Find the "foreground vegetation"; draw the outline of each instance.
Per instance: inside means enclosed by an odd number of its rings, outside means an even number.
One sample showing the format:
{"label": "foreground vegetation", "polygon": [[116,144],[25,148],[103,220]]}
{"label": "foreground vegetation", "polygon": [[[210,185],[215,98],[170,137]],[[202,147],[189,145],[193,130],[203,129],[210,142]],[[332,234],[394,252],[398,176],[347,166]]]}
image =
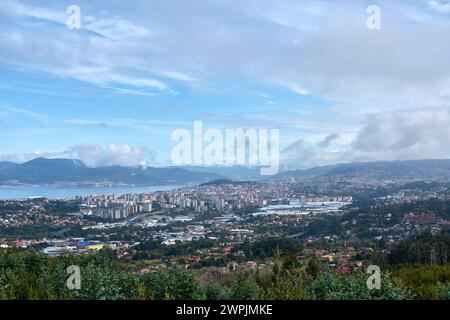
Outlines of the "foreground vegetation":
{"label": "foreground vegetation", "polygon": [[[362,272],[343,274],[329,270],[322,270],[322,266],[313,258],[306,266],[298,264],[293,254],[279,254],[274,266],[269,274],[261,274],[257,271],[232,275],[226,278],[212,281],[201,280],[196,273],[178,268],[169,268],[154,272],[140,273],[129,270],[130,265],[119,262],[112,251],[104,251],[89,255],[50,257],[38,252],[8,249],[0,251],[0,299],[90,299],[115,300],[138,299],[186,299],[190,300],[207,299],[387,299],[450,299],[450,265],[416,266],[405,266],[397,268],[394,272],[383,274],[381,290],[368,290],[366,283],[368,275]],[[81,290],[69,290],[66,285],[68,275],[65,270],[71,265],[78,265],[81,270]]]}

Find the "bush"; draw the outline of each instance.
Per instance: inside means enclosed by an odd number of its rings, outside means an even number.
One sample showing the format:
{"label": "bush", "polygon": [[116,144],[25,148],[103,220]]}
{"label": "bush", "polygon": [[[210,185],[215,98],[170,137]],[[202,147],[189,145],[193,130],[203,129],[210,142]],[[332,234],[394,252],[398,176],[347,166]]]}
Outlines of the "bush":
{"label": "bush", "polygon": [[414,296],[411,291],[398,282],[392,280],[388,274],[382,276],[381,285],[381,289],[379,290],[375,289],[371,290],[368,289],[367,284],[368,275],[363,272],[359,272],[351,274],[340,274],[337,272],[331,271],[333,272],[326,272],[322,275],[312,281],[309,287],[309,299],[328,300],[395,300],[412,299]]}
{"label": "bush", "polygon": [[437,265],[423,265],[421,266],[408,266],[400,268],[394,272],[394,276],[398,278],[410,288],[411,288],[416,295],[418,299],[438,299],[437,285],[440,283],[447,286],[450,282],[450,265],[441,266]]}
{"label": "bush", "polygon": [[232,292],[231,289],[222,286],[216,283],[207,286],[205,290],[206,298],[208,300],[230,300],[232,296]]}
{"label": "bush", "polygon": [[151,298],[158,300],[197,300],[205,298],[205,294],[202,288],[192,273],[179,268],[171,268],[155,273],[149,273],[142,276],[143,285],[148,288],[152,295]]}
{"label": "bush", "polygon": [[231,291],[231,298],[235,300],[256,300],[261,298],[263,293],[262,289],[261,289],[255,281],[251,279],[247,279],[247,280],[237,282],[232,286]]}
{"label": "bush", "polygon": [[304,271],[298,269],[296,270],[287,270],[281,273],[274,274],[272,282],[267,289],[265,298],[271,300],[302,300],[307,299],[308,295],[307,294],[308,279]]}
{"label": "bush", "polygon": [[445,285],[441,283],[438,283],[437,288],[437,294],[439,299],[442,300],[450,300],[450,285]]}

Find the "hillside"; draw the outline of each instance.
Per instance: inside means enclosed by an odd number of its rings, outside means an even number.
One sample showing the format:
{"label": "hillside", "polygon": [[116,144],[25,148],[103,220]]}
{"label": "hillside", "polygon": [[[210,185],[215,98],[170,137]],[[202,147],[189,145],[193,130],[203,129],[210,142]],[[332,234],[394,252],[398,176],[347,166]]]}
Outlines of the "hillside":
{"label": "hillside", "polygon": [[353,178],[383,180],[423,180],[450,181],[450,160],[410,160],[406,161],[391,161],[369,162],[358,162],[318,167],[305,170],[296,170],[283,172],[270,179],[286,179],[295,178],[299,179],[318,178],[345,178],[349,179]]}
{"label": "hillside", "polygon": [[0,184],[9,184],[13,183],[30,184],[61,184],[94,183],[128,184],[137,185],[155,185],[178,184],[193,183],[204,182],[223,178],[222,176],[213,173],[193,172],[178,168],[137,168],[116,166],[93,168],[88,167],[82,162],[78,160],[66,159],[51,159],[39,158],[20,164],[15,164],[7,162],[0,163]]}

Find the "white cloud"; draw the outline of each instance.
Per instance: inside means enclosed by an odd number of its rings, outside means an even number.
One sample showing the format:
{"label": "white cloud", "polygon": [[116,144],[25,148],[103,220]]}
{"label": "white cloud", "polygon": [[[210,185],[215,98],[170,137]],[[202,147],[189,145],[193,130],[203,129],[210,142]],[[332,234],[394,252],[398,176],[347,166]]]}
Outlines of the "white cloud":
{"label": "white cloud", "polygon": [[313,143],[303,140],[296,141],[283,151],[283,159],[288,164],[300,167],[308,167],[343,162],[388,160],[441,159],[450,158],[450,108],[446,107],[439,108],[423,108],[407,110],[385,111],[369,116],[363,126],[350,137],[342,137],[338,134],[327,135],[323,140]]}
{"label": "white cloud", "polygon": [[[66,25],[67,15],[65,11],[42,7],[27,5],[15,0],[7,0],[0,4],[0,13],[12,23],[3,25],[0,35],[4,40],[0,45],[0,61],[22,70],[36,70],[49,73],[58,77],[75,79],[88,82],[105,88],[109,88],[123,93],[145,95],[149,94],[148,90],[156,89],[160,91],[168,89],[163,81],[153,78],[151,72],[146,72],[145,67],[140,66],[143,61],[135,61],[131,55],[125,53],[129,50],[133,53],[135,45],[134,40],[151,36],[151,32],[144,27],[135,24],[116,15],[103,18],[85,15],[82,9],[82,18],[88,22],[83,24],[81,30],[67,30]],[[47,25],[32,25],[24,19],[29,17],[54,23]]]}
{"label": "white cloud", "polygon": [[440,13],[446,13],[444,14],[450,13],[450,2],[442,3],[439,1],[432,0],[434,1],[428,1],[428,7],[433,10]]}
{"label": "white cloud", "polygon": [[[169,91],[164,79],[179,81],[192,85],[206,84],[233,70],[233,76],[283,86],[302,95],[311,94],[350,101],[370,99],[382,102],[387,100],[415,105],[419,102],[441,102],[450,96],[450,43],[442,39],[450,39],[450,21],[417,3],[379,2],[382,11],[383,29],[374,33],[366,28],[366,1],[344,1],[340,2],[283,0],[277,1],[212,1],[198,0],[185,4],[172,0],[156,0],[151,2],[137,1],[133,12],[109,6],[107,14],[102,11],[105,7],[81,2],[80,6],[87,21],[82,30],[72,31],[51,26],[39,26],[39,29],[18,27],[5,24],[0,33],[4,40],[0,46],[0,61],[17,67],[43,71],[117,89],[123,93],[149,94],[135,89],[144,88]],[[0,7],[0,12],[49,20],[65,24],[65,13],[54,9],[27,5],[10,0]],[[430,0],[429,6],[445,12],[448,4]]]}
{"label": "white cloud", "polygon": [[82,145],[72,146],[68,151],[64,152],[68,154],[73,154],[74,158],[82,160],[87,166],[94,167],[117,166],[125,166],[130,167],[142,165],[146,166],[147,165],[154,161],[155,153],[145,148],[137,147],[132,147],[128,145],[118,146],[111,144],[106,147],[102,147],[98,145]]}
{"label": "white cloud", "polygon": [[36,151],[34,152],[24,153],[18,154],[20,153],[12,153],[0,154],[0,161],[7,161],[17,163],[21,163],[29,161],[38,158],[42,157],[47,158],[51,158],[55,156],[56,154],[52,152],[40,151]]}
{"label": "white cloud", "polygon": [[[284,110],[259,118],[248,114],[230,115],[222,109],[215,115],[203,113],[204,117],[231,126],[243,124],[301,130],[301,139],[286,150],[286,154],[294,154],[293,159],[310,165],[364,159],[441,157],[448,156],[447,108],[424,108],[446,104],[450,95],[450,37],[450,22],[445,14],[449,7],[448,2],[436,1],[395,2],[388,0],[377,1],[382,9],[382,31],[371,31],[366,28],[367,1],[251,0],[247,1],[227,0],[214,1],[198,0],[183,2],[172,0],[137,1],[124,11],[119,2],[108,4],[79,0],[84,20],[82,30],[68,30],[65,26],[66,13],[55,6],[50,7],[26,5],[18,1],[7,0],[0,2],[0,64],[21,70],[45,72],[63,78],[77,79],[124,94],[153,95],[176,93],[169,87],[176,80],[192,86],[205,85],[222,93],[228,89],[221,80],[233,79],[237,85],[249,83],[256,86],[261,83],[282,87],[313,99],[334,103],[334,109],[326,107],[318,111],[318,116],[292,116]],[[104,121],[77,119],[67,120],[64,124],[112,126],[148,126],[152,124],[186,124],[156,120],[118,119],[112,117]],[[368,113],[369,109],[378,111],[356,129],[352,128]],[[282,93],[269,101],[284,102]]]}
{"label": "white cloud", "polygon": [[101,120],[79,119],[71,119],[63,121],[68,124],[74,125],[87,126],[97,126],[106,127],[110,126],[115,127],[124,127],[133,128],[150,126],[154,125],[165,126],[171,126],[192,125],[192,122],[175,121],[171,121],[156,119],[152,119],[148,120],[142,119],[125,118],[123,119],[107,119]]}
{"label": "white cloud", "polygon": [[[71,78],[88,82],[106,88],[115,88],[112,86],[119,86],[132,87],[142,89],[156,89],[161,91],[166,89],[168,87],[162,82],[154,79],[126,76],[112,69],[103,67],[69,67],[67,68],[48,68],[47,71],[50,72],[59,77],[66,78]],[[116,90],[130,90],[119,87]],[[140,93],[144,94],[147,92],[143,91]]]}
{"label": "white cloud", "polygon": [[[31,118],[36,120],[42,123],[47,124],[49,121],[49,117],[46,115],[39,113],[20,108],[10,107],[2,107],[2,109],[8,112],[8,113],[4,112],[3,114],[5,117],[10,113],[13,113]],[[1,117],[1,112],[0,115]]]}
{"label": "white cloud", "polygon": [[384,112],[371,116],[366,124],[359,132],[352,146],[355,153],[370,159],[374,159],[378,160],[383,159],[412,159],[435,158],[450,158],[450,108],[444,107],[442,108],[424,108],[400,111]]}
{"label": "white cloud", "polygon": [[123,20],[118,16],[114,16],[116,17],[105,19],[100,19],[96,20],[94,17],[92,22],[84,24],[84,28],[93,31],[106,37],[110,39],[119,40],[123,39],[136,38],[147,36],[150,32],[145,27],[139,26],[134,24],[129,21]]}
{"label": "white cloud", "polygon": [[[81,16],[85,23],[82,24],[82,28],[88,31],[90,31],[109,39],[118,40],[126,38],[147,36],[150,32],[146,28],[135,24],[129,21],[121,19],[119,15],[110,16],[104,19],[93,16],[85,15],[82,9]],[[3,0],[0,4],[0,11],[15,15],[35,18],[49,21],[66,26],[68,16],[65,10],[61,10],[62,6],[60,10],[49,8],[36,6],[25,4],[16,0]]]}
{"label": "white cloud", "polygon": [[78,159],[84,162],[87,166],[92,167],[121,166],[131,167],[142,166],[146,166],[150,165],[154,162],[156,154],[155,152],[144,147],[132,147],[128,145],[123,145],[121,146],[113,144],[103,147],[99,145],[89,144],[82,144],[69,147],[67,150],[61,151],[39,151],[27,153],[20,153],[0,154],[0,161],[9,161],[19,163],[26,162],[40,157],[49,158],[69,158]]}
{"label": "white cloud", "polygon": [[179,80],[187,82],[194,82],[198,80],[186,74],[180,72],[168,71],[167,71],[162,73],[165,77],[177,80]]}
{"label": "white cloud", "polygon": [[60,11],[52,10],[48,8],[38,7],[27,5],[15,0],[3,0],[0,4],[0,10],[8,13],[22,16],[26,16],[36,18],[48,20],[50,21],[62,23],[65,22],[65,11]]}

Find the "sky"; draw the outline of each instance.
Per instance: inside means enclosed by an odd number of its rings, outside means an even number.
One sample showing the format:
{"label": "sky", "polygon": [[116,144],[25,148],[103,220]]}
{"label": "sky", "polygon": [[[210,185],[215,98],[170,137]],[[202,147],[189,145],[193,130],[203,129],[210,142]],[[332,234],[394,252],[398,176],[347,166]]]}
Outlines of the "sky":
{"label": "sky", "polygon": [[[140,165],[165,166],[171,164],[172,132],[178,129],[193,130],[194,121],[202,121],[205,128],[280,129],[280,159],[284,166],[303,168],[342,162],[439,158],[450,158],[450,2],[441,0],[336,1],[282,0],[132,0],[64,1],[0,0],[0,161],[24,162],[39,157],[77,158],[94,167],[112,165]],[[369,5],[377,5],[380,9],[381,28],[373,31],[367,27]],[[81,9],[81,29],[69,29],[67,8],[75,4]]]}

